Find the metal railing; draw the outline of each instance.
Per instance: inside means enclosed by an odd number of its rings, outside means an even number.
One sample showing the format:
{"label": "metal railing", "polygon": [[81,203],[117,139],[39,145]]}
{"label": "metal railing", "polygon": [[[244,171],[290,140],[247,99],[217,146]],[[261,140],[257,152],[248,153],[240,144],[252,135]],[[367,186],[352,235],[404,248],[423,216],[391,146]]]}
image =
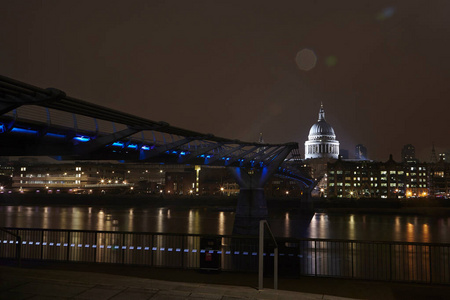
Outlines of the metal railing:
{"label": "metal railing", "polygon": [[[147,233],[127,232],[5,228],[0,231],[0,258],[16,259],[18,251],[22,260],[42,260],[125,264],[194,269],[200,268],[202,253],[213,251],[216,255],[212,256],[220,260],[221,269],[227,271],[258,272],[258,237],[241,236]],[[280,276],[314,276],[363,279],[371,280],[450,284],[450,244],[360,241],[347,240],[303,239],[277,238],[279,253],[279,263],[278,268]],[[274,254],[266,250],[263,256],[265,274],[272,273]],[[218,249],[206,250],[200,247],[203,238],[215,238],[220,240]]]}
{"label": "metal railing", "polygon": [[19,267],[21,266],[21,248],[22,240],[20,236],[4,228],[0,228],[0,231],[5,234],[13,237],[16,239],[15,242],[16,246],[15,247],[15,258]]}

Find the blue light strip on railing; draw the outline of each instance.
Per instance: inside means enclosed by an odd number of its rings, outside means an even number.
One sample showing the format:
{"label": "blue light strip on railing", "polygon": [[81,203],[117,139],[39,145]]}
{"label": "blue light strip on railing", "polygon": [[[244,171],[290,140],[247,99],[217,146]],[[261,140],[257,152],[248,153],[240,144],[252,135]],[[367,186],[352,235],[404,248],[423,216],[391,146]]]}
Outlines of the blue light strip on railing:
{"label": "blue light strip on railing", "polygon": [[[257,256],[258,252],[238,251],[233,252],[228,250],[224,252],[220,250],[198,249],[189,249],[175,248],[175,252],[193,253],[197,253],[199,252],[203,254],[206,253],[215,254],[213,253],[229,255],[234,254],[234,255]],[[111,249],[115,250],[119,249],[126,250],[142,250],[163,251],[174,252],[174,248],[156,247],[130,246],[106,245],[107,249]],[[22,241],[22,245],[34,245],[38,246],[42,244],[42,246],[58,246],[69,247],[69,245],[68,243],[40,242],[26,241]],[[105,245],[87,244],[79,244],[71,243],[70,247],[85,248],[97,248],[104,249]],[[3,244],[18,244],[18,241],[10,240],[3,240]],[[292,257],[295,255],[290,253],[286,256]],[[297,257],[301,258],[304,256],[299,254],[298,253]],[[269,256],[273,257],[275,253],[270,253]],[[285,253],[280,253],[279,256],[285,256]],[[263,255],[265,256],[268,254],[264,253]]]}

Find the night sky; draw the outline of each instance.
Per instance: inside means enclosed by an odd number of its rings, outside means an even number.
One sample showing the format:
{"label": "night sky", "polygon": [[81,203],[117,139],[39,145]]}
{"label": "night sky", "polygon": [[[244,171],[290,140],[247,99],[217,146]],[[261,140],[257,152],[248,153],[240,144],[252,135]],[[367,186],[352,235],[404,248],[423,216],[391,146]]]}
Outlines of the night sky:
{"label": "night sky", "polygon": [[256,141],[262,131],[266,143],[298,142],[302,153],[309,129],[317,120],[320,103],[324,104],[327,120],[334,128],[342,147],[353,153],[355,144],[363,143],[367,148],[371,159],[386,161],[391,153],[398,162],[403,144],[414,144],[419,159],[429,161],[433,141],[438,152],[450,151],[450,0],[418,1],[411,0],[391,1],[356,0],[292,1],[220,1],[216,0],[196,1],[183,0],[175,1],[12,1],[0,0],[1,8],[0,29],[0,74],[38,86],[59,88],[70,96],[157,121],[165,121],[174,126],[233,139]]}

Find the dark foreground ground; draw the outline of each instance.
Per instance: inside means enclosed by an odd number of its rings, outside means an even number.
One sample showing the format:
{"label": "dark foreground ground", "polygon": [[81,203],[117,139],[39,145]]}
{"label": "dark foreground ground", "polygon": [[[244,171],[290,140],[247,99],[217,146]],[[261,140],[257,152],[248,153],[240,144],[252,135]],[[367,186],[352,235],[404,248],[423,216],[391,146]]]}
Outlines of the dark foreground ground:
{"label": "dark foreground ground", "polygon": [[[166,289],[184,290],[184,294],[165,294],[164,290],[156,299],[197,299],[194,294],[186,294],[186,291],[194,288],[200,292],[199,288],[212,290],[216,289],[216,296],[199,297],[205,299],[336,299],[340,297],[362,299],[449,299],[450,291],[450,285],[435,285],[383,282],[313,277],[279,278],[279,289],[286,292],[279,294],[270,291],[265,294],[257,293],[257,273],[239,273],[225,272],[209,273],[196,270],[187,270],[104,264],[61,263],[43,262],[23,262],[21,269],[5,261],[0,261],[0,299],[10,299],[11,291],[20,292],[20,286],[43,290],[44,282],[48,286],[66,285],[69,281],[72,287],[77,284],[92,288],[98,288],[99,281],[130,288],[138,286],[146,288],[146,294],[155,292],[154,282],[144,280],[157,280],[160,287],[162,281],[166,281],[164,285]],[[264,286],[269,291],[273,286],[273,278],[265,278]],[[97,296],[88,299],[117,299],[113,297]],[[131,293],[136,290],[122,289]],[[58,299],[49,297],[43,298],[38,299]],[[107,289],[104,284],[99,288]],[[286,291],[298,292],[297,294]],[[238,294],[232,295],[233,291]]]}

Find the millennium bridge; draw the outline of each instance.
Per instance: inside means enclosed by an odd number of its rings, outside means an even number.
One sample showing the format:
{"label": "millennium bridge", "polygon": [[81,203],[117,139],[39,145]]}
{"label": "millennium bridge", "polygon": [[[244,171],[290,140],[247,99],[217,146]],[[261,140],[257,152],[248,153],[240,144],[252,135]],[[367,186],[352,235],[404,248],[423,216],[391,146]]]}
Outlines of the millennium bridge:
{"label": "millennium bridge", "polygon": [[157,122],[94,104],[68,96],[63,91],[53,88],[41,88],[0,75],[0,156],[49,156],[59,160],[115,160],[123,162],[131,162],[220,166],[228,168],[240,186],[234,231],[245,234],[256,233],[259,220],[266,218],[268,213],[263,187],[270,177],[274,175],[297,181],[307,196],[317,183],[302,172],[295,163],[300,157],[297,143],[270,144],[246,142],[218,137],[172,126],[165,122]]}

